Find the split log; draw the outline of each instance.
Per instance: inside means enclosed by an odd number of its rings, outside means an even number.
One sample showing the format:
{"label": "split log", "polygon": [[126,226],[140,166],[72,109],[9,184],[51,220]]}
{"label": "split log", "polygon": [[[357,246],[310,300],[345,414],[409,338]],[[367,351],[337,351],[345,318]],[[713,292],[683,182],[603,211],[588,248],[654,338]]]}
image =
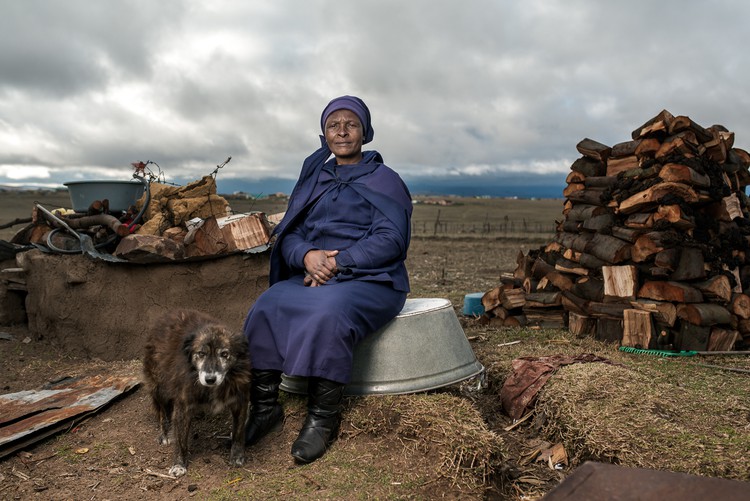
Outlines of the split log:
{"label": "split log", "polygon": [[654,158],[654,157],[661,146],[661,142],[656,138],[647,138],[640,141],[637,146],[634,153],[639,158]]}
{"label": "split log", "polygon": [[154,235],[138,235],[135,234],[124,237],[118,244],[113,254],[117,257],[121,258],[133,263],[162,263],[180,260],[186,257],[185,247],[181,244],[168,238]]}
{"label": "split log", "polygon": [[652,299],[658,301],[668,301],[676,303],[699,303],[703,302],[703,294],[697,289],[681,282],[669,281],[646,281],[638,291],[637,298]]}
{"label": "split log", "polygon": [[707,347],[707,351],[728,351],[733,350],[736,342],[740,337],[740,333],[736,330],[725,329],[720,327],[713,327],[710,332],[709,339]]}
{"label": "split log", "polygon": [[542,258],[537,258],[532,268],[532,276],[538,278],[546,277],[549,281],[561,290],[567,290],[574,284],[573,280],[561,272],[558,272],[554,267],[547,263]]}
{"label": "split log", "polygon": [[699,142],[703,143],[712,139],[712,135],[706,131],[706,129],[694,122],[687,116],[681,115],[673,117],[668,128],[669,135],[673,135],[686,130],[693,132]]}
{"label": "split log", "polygon": [[742,293],[736,293],[732,295],[731,300],[729,307],[731,312],[741,319],[750,319],[750,296],[746,294]]}
{"label": "split log", "polygon": [[[732,292],[729,278],[725,275],[714,275],[703,281],[693,283],[692,285],[702,292],[706,299],[726,303],[730,302],[732,298]],[[749,300],[747,313],[750,314],[750,302]]]}
{"label": "split log", "polygon": [[706,351],[711,329],[710,327],[697,325],[689,322],[684,321],[680,323],[680,327],[675,340],[675,348],[679,350],[690,351]]}
{"label": "split log", "polygon": [[582,222],[582,228],[585,230],[595,232],[601,232],[610,229],[614,225],[615,219],[613,214],[609,213],[596,216],[592,217]]}
{"label": "split log", "polygon": [[589,253],[606,262],[612,264],[617,264],[631,258],[631,252],[632,244],[614,237],[597,233],[594,236],[583,251]]}
{"label": "split log", "polygon": [[606,166],[604,162],[596,160],[583,156],[572,163],[571,170],[584,174],[586,177],[599,176],[605,175],[606,171]]}
{"label": "split log", "polygon": [[635,301],[631,301],[630,304],[633,308],[650,312],[655,320],[665,324],[670,327],[674,326],[677,319],[677,310],[676,305],[670,302],[649,301],[649,300],[640,299]]}
{"label": "split log", "polygon": [[596,326],[596,321],[588,316],[582,315],[575,312],[570,312],[568,320],[568,330],[578,338],[582,338],[592,336],[595,334]]}
{"label": "split log", "polygon": [[693,203],[698,202],[699,198],[695,191],[690,187],[682,183],[666,182],[662,182],[632,196],[621,202],[617,209],[618,213],[627,214],[642,211],[657,205],[660,199],[667,195],[672,195],[681,198],[688,203]]}
{"label": "split log", "polygon": [[588,308],[589,302],[577,296],[568,290],[563,290],[561,293],[561,303],[565,310],[574,312],[578,313],[582,315],[588,315]]}
{"label": "split log", "polygon": [[635,140],[647,136],[651,137],[657,134],[665,135],[668,131],[670,126],[675,117],[667,110],[662,110],[659,114],[646,122],[632,132],[631,137]]}
{"label": "split log", "polygon": [[561,294],[559,290],[555,292],[530,293],[525,296],[525,306],[533,308],[534,307],[539,308],[556,307],[561,305]]}
{"label": "split log", "polygon": [[706,278],[703,253],[700,249],[693,247],[684,247],[681,251],[678,264],[670,279],[676,281],[686,281]]}
{"label": "split log", "polygon": [[649,212],[647,213],[639,213],[633,214],[629,216],[625,219],[624,225],[628,228],[639,229],[651,229],[653,226],[653,222],[654,214]]}
{"label": "split log", "polygon": [[583,204],[574,204],[565,215],[567,219],[578,221],[584,221],[590,218],[611,212],[611,209],[597,205]]}
{"label": "split log", "polygon": [[604,293],[605,297],[625,299],[635,299],[638,288],[638,272],[637,267],[630,265],[624,266],[606,266],[602,268],[603,279],[604,283]]}
{"label": "split log", "polygon": [[663,241],[666,236],[664,232],[649,232],[639,236],[636,240],[632,247],[631,256],[633,261],[637,263],[644,262],[659,252],[663,251],[666,246]]}
{"label": "split log", "polygon": [[557,242],[569,249],[580,252],[585,252],[589,244],[594,237],[594,235],[589,233],[583,233],[579,234],[575,233],[562,232],[557,234],[556,237]]}
{"label": "split log", "polygon": [[728,325],[731,321],[731,313],[723,306],[713,303],[694,303],[690,304],[679,304],[677,307],[677,317],[693,324],[703,326],[709,326],[719,324]]}
{"label": "split log", "polygon": [[658,267],[673,272],[676,268],[679,262],[681,248],[675,247],[674,247],[661,250],[654,255],[654,264]]}
{"label": "split log", "polygon": [[635,309],[628,309],[624,311],[623,320],[623,329],[622,346],[627,346],[639,348],[648,349],[655,334],[651,314],[647,311]]}
{"label": "split log", "polygon": [[522,289],[507,289],[502,291],[501,292],[500,297],[501,305],[508,310],[512,310],[516,309],[521,308],[526,304],[525,291]]}
{"label": "split log", "polygon": [[484,293],[480,301],[482,304],[485,311],[488,312],[501,305],[500,297],[501,287],[498,286],[491,290]]}
{"label": "split log", "polygon": [[664,220],[672,224],[676,228],[682,230],[687,230],[695,228],[695,223],[693,217],[686,215],[683,210],[679,205],[660,205],[657,210],[653,215],[653,221],[656,222]]}
{"label": "split log", "polygon": [[688,158],[698,155],[698,142],[696,139],[695,135],[688,131],[686,131],[678,135],[667,137],[662,144],[659,149],[655,154],[655,159],[661,159],[667,157],[676,155]]}
{"label": "split log", "polygon": [[555,270],[565,273],[568,273],[581,276],[585,276],[588,275],[590,270],[588,268],[584,267],[573,261],[569,260],[565,258],[561,258],[557,260],[554,266]]}
{"label": "split log", "polygon": [[630,308],[630,305],[626,303],[611,303],[595,302],[593,301],[588,303],[588,311],[591,316],[617,318],[622,319],[625,310]]}
{"label": "split log", "polygon": [[640,235],[644,233],[644,230],[640,229],[627,228],[619,226],[613,226],[611,229],[611,236],[627,242],[631,244],[635,242]]}
{"label": "split log", "polygon": [[193,257],[225,254],[229,252],[230,248],[225,236],[219,227],[216,218],[213,216],[203,220],[197,225],[190,229],[184,239],[185,249],[187,257]]}
{"label": "split log", "polygon": [[617,184],[618,180],[616,176],[592,176],[584,179],[583,183],[586,188],[612,188]]}
{"label": "split log", "polygon": [[603,301],[604,297],[604,284],[603,280],[592,277],[583,277],[576,282],[570,289],[572,293],[579,297],[589,301]]}
{"label": "split log", "polygon": [[575,203],[579,203],[602,206],[603,207],[607,205],[608,199],[604,197],[608,189],[604,188],[586,188],[571,193],[565,197]]}
{"label": "split log", "polygon": [[584,183],[586,176],[582,173],[574,171],[571,171],[567,176],[565,181],[567,184],[578,183]]}
{"label": "split log", "polygon": [[640,160],[635,154],[630,156],[617,158],[609,158],[606,163],[606,176],[616,176],[621,172],[639,168],[640,166]]}
{"label": "split log", "polygon": [[600,161],[605,161],[609,156],[611,151],[610,147],[589,138],[585,138],[576,145],[576,149],[584,156]]}
{"label": "split log", "polygon": [[597,318],[596,337],[599,341],[620,344],[622,340],[623,324],[623,320],[620,318]]}
{"label": "split log", "polygon": [[636,140],[631,140],[618,143],[612,146],[610,157],[622,157],[629,156],[635,154],[636,149],[640,142]]}
{"label": "split log", "polygon": [[563,190],[562,194],[564,198],[569,198],[573,194],[583,190],[587,188],[583,183],[569,183]]}
{"label": "split log", "polygon": [[703,188],[711,186],[710,180],[707,175],[699,173],[688,166],[676,163],[668,163],[663,166],[659,172],[659,177],[666,182],[673,182],[682,183]]}

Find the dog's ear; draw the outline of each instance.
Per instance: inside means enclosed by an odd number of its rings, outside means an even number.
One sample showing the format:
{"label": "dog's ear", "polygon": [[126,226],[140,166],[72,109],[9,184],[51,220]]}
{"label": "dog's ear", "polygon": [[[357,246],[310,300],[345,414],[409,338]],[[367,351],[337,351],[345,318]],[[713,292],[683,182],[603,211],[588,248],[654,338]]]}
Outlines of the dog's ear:
{"label": "dog's ear", "polygon": [[192,355],[193,342],[195,338],[195,332],[191,331],[184,337],[182,345],[182,350],[185,355],[187,359],[191,359]]}

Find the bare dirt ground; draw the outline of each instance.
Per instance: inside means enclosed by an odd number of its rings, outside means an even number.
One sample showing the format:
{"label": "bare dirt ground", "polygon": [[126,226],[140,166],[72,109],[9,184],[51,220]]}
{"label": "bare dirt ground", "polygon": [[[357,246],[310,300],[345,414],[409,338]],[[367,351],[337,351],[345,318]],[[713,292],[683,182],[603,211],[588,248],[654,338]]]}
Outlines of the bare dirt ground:
{"label": "bare dirt ground", "polygon": [[[188,475],[179,479],[167,478],[172,450],[156,444],[157,427],[144,390],[140,387],[74,427],[0,460],[0,499],[272,499],[498,499],[539,500],[586,458],[639,466],[639,462],[628,458],[628,447],[643,455],[645,451],[629,444],[612,454],[604,443],[617,433],[635,407],[631,402],[645,398],[648,387],[636,386],[635,397],[623,404],[626,414],[597,421],[596,414],[608,406],[605,391],[618,392],[602,374],[577,379],[595,386],[581,389],[582,395],[565,396],[573,408],[561,413],[553,398],[545,400],[546,411],[517,426],[502,411],[498,394],[515,357],[561,353],[590,353],[625,361],[611,345],[572,338],[567,331],[490,328],[460,314],[465,293],[484,292],[498,285],[500,274],[514,270],[516,255],[549,242],[544,236],[507,234],[507,228],[486,235],[473,224],[495,209],[503,215],[530,205],[517,204],[514,208],[481,205],[461,228],[470,233],[444,236],[428,231],[466,209],[433,208],[419,216],[424,232],[414,235],[407,263],[412,283],[412,297],[443,297],[451,300],[477,356],[487,370],[485,386],[479,390],[476,380],[424,394],[346,398],[341,435],[324,457],[309,466],[295,466],[289,451],[306,412],[302,397],[284,393],[285,421],[283,428],[247,451],[248,461],[242,469],[228,466],[228,416],[202,417],[194,422]],[[695,461],[697,473],[750,480],[750,471],[745,471],[746,439],[738,440],[734,434],[750,427],[750,412],[740,395],[748,389],[747,378],[714,375],[710,380],[695,377],[696,384],[711,383],[697,395],[721,394],[727,386],[725,401],[711,403],[713,415],[700,415],[685,395],[693,383],[681,372],[683,364],[669,364],[669,379],[648,386],[666,389],[679,400],[673,405],[660,395],[645,415],[651,432],[658,429],[662,413],[672,421],[695,412],[696,422],[709,422],[730,411],[731,425],[707,432],[718,437],[716,444],[702,441],[683,455],[697,457],[703,449],[726,467],[722,471]],[[0,394],[30,390],[66,376],[107,375],[140,376],[141,364],[139,358],[108,362],[58,352],[47,340],[28,339],[28,329],[22,325],[0,328],[15,340],[0,340],[0,360],[4,361]],[[558,440],[567,428],[578,434],[563,441],[571,456],[570,464],[558,470],[532,458],[544,440]],[[596,430],[596,425],[614,428],[597,446],[600,455],[591,456],[592,447],[579,446],[587,427]],[[561,433],[553,427],[583,407],[591,393],[597,393],[593,415],[570,421]],[[664,375],[657,362],[643,358],[630,361],[653,381]],[[667,444],[659,453],[666,459],[655,467],[672,469],[668,456],[681,448]],[[532,215],[522,215],[514,227],[530,225]],[[554,217],[555,202],[545,205],[548,220]],[[681,431],[682,448],[691,429]],[[656,446],[660,437],[644,437]],[[692,471],[691,467],[675,467],[679,471]]]}

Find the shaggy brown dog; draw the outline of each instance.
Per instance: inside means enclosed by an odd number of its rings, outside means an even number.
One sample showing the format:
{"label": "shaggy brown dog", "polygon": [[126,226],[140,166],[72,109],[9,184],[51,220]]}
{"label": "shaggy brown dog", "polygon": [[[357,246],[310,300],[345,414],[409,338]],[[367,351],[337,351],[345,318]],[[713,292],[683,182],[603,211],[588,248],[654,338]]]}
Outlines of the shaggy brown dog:
{"label": "shaggy brown dog", "polygon": [[[145,348],[144,373],[160,426],[159,444],[173,443],[174,455],[173,465],[168,472],[172,475],[179,476],[186,474],[189,435],[191,419],[199,409],[217,413],[229,408],[233,419],[230,458],[230,465],[239,466],[244,465],[245,429],[248,413],[251,367],[247,351],[247,341],[242,333],[230,331],[220,323],[207,315],[196,311],[186,310],[172,313],[158,323],[149,334]],[[173,434],[170,441],[170,427]]]}

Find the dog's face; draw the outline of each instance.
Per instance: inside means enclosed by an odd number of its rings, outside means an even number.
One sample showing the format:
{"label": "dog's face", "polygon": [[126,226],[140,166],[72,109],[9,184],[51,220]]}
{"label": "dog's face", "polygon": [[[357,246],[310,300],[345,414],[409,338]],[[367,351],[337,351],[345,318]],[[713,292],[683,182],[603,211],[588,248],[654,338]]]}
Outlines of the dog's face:
{"label": "dog's face", "polygon": [[197,373],[200,384],[209,387],[216,387],[223,383],[228,372],[234,365],[238,357],[244,355],[233,340],[233,335],[229,331],[214,325],[209,325],[201,328],[185,341],[185,351]]}

